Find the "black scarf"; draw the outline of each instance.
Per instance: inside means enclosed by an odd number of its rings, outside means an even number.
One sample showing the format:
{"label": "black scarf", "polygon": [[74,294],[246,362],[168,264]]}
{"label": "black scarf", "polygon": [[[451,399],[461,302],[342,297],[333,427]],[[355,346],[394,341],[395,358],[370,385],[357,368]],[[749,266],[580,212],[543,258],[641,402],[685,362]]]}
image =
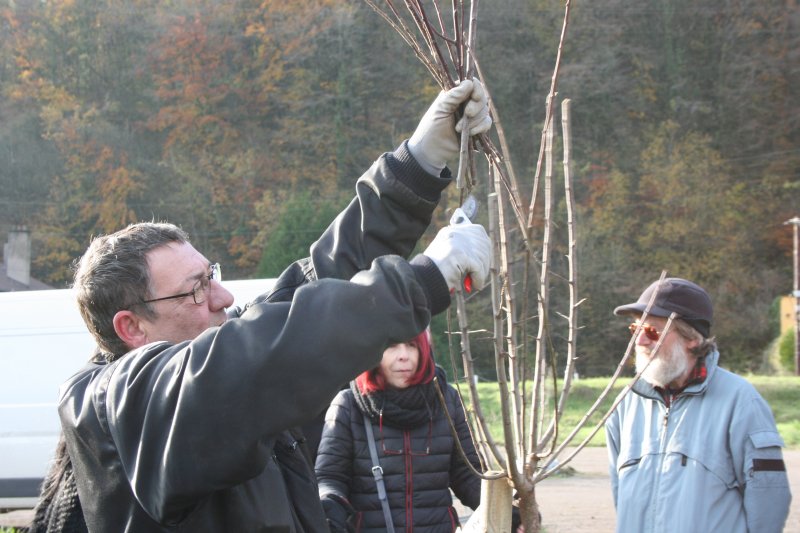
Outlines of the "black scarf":
{"label": "black scarf", "polygon": [[[371,419],[377,422],[382,417],[382,422],[388,426],[400,429],[411,429],[428,423],[440,409],[441,402],[436,391],[434,382],[415,385],[404,389],[387,388],[382,390],[364,394],[359,390],[354,379],[350,385],[359,409]],[[444,371],[437,366],[436,377],[442,391],[446,383]]]}
{"label": "black scarf", "polygon": [[71,463],[62,432],[56,450],[55,459],[48,472],[42,486],[38,502],[34,511],[34,517],[28,529],[29,533],[84,533],[88,531],[84,518]]}

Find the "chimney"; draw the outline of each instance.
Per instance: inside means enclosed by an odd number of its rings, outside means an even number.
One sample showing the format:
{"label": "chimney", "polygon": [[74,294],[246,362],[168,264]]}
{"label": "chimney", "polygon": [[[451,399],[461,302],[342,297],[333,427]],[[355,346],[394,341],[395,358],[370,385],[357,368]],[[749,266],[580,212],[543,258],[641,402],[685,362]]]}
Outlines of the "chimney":
{"label": "chimney", "polygon": [[8,241],[3,248],[3,256],[5,260],[6,269],[6,273],[8,277],[28,287],[30,282],[31,241],[29,232],[26,226],[16,226],[11,229],[8,234]]}

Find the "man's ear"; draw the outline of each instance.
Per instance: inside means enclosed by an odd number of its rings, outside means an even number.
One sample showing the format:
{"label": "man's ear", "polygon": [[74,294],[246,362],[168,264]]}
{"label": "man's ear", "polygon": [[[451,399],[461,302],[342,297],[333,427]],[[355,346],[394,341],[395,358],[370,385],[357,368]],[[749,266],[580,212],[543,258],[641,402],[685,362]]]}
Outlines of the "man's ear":
{"label": "man's ear", "polygon": [[132,349],[134,349],[147,344],[147,337],[146,332],[142,329],[141,320],[137,315],[129,310],[121,310],[116,313],[113,319],[113,323],[115,331],[119,338],[128,346]]}
{"label": "man's ear", "polygon": [[696,339],[691,339],[686,342],[686,346],[687,350],[691,353],[693,353],[693,350],[699,346],[702,342]]}

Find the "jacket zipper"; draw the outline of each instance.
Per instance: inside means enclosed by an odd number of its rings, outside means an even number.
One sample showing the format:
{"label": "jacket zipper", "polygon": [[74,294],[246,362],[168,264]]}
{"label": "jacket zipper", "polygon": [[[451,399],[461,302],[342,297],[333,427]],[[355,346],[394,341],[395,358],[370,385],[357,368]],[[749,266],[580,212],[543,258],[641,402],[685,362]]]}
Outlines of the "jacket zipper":
{"label": "jacket zipper", "polygon": [[405,454],[406,482],[406,493],[405,498],[406,502],[406,531],[409,533],[413,533],[413,473],[410,435],[408,430],[404,430],[403,434]]}
{"label": "jacket zipper", "polygon": [[[665,409],[663,416],[663,420],[660,432],[659,447],[660,456],[659,463],[659,469],[663,470],[664,463],[666,456],[666,449],[668,438],[668,424],[671,408],[675,400],[675,396],[670,396],[668,401],[664,401]],[[656,483],[656,488],[652,497],[652,503],[649,507],[653,510],[653,519],[661,515],[657,505],[660,489],[660,485]],[[652,523],[654,532],[661,529],[659,524]]]}

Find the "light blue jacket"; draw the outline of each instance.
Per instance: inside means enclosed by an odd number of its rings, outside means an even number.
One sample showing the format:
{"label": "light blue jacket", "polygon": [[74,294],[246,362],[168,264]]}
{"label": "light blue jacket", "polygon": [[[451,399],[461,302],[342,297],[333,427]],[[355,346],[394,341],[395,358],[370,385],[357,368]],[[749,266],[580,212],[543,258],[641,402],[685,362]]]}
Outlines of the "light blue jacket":
{"label": "light blue jacket", "polygon": [[783,441],[779,435],[769,406],[751,384],[739,376],[717,366],[719,354],[715,351],[706,357],[707,378],[701,383],[691,385],[673,399],[668,409],[660,394],[641,378],[605,423],[612,487],[617,514],[617,531],[626,533],[669,532],[781,533],[788,514],[791,498],[787,474],[782,458]]}

